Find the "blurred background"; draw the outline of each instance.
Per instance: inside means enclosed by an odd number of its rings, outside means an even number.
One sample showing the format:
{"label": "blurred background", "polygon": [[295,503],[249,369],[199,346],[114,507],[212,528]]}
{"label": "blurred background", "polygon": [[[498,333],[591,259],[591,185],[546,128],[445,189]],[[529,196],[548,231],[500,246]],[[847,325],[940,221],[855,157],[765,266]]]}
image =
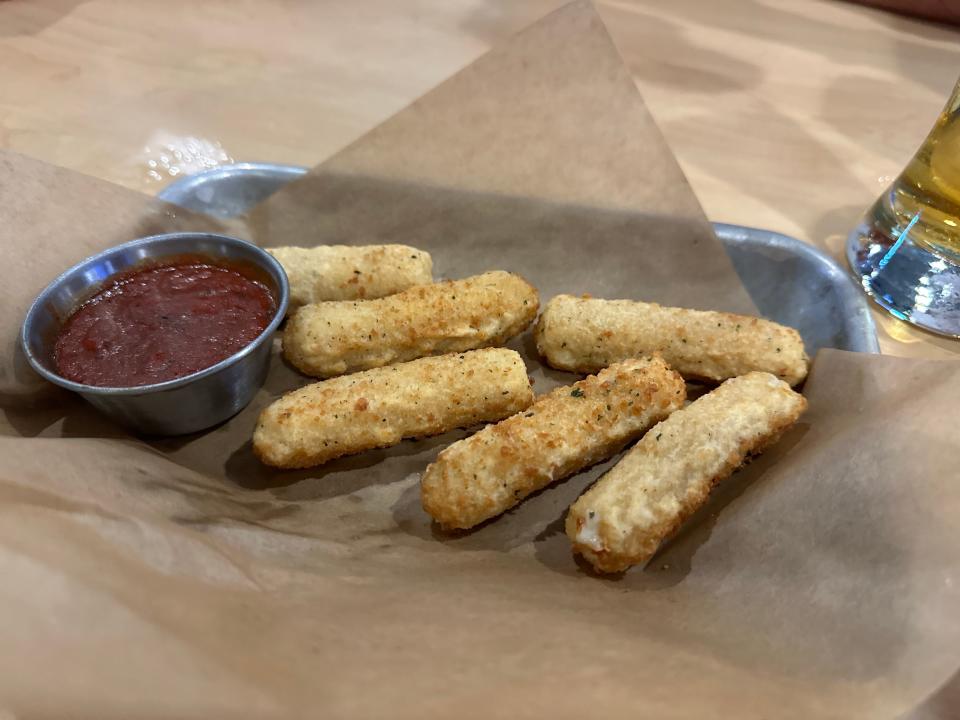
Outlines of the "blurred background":
{"label": "blurred background", "polygon": [[[0,117],[0,146],[152,194],[178,175],[234,160],[314,165],[334,153],[517,30],[564,3],[553,0],[325,0],[166,0],[0,0]],[[960,74],[960,34],[955,26],[836,0],[611,0],[597,5],[637,84],[711,219],[773,229],[815,243],[840,260],[846,233],[919,146]],[[959,343],[933,337],[877,313],[881,344],[887,353],[957,356]],[[912,11],[955,21],[960,15],[957,3],[872,0],[873,5],[908,5]]]}

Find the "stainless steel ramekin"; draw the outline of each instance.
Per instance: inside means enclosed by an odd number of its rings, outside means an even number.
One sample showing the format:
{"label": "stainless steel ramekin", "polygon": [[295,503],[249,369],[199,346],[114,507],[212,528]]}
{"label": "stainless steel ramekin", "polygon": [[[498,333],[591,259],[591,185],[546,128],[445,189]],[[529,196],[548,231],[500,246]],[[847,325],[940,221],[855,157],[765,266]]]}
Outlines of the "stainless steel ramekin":
{"label": "stainless steel ramekin", "polygon": [[[266,377],[274,333],[284,317],[289,301],[288,281],[283,268],[270,254],[249,242],[217,234],[183,232],[146,237],[116,246],[80,262],[55,279],[38,297],[29,309],[21,330],[21,345],[32,368],[50,382],[78,393],[103,413],[136,432],[149,435],[177,435],[205,429],[229,418],[248,404]],[[186,255],[207,257],[211,262],[244,263],[258,269],[277,303],[276,313],[265,330],[249,344],[233,355],[203,370],[170,381],[133,387],[99,387],[69,381],[57,373],[53,357],[53,348],[60,326],[78,306],[114,275],[147,264]]]}

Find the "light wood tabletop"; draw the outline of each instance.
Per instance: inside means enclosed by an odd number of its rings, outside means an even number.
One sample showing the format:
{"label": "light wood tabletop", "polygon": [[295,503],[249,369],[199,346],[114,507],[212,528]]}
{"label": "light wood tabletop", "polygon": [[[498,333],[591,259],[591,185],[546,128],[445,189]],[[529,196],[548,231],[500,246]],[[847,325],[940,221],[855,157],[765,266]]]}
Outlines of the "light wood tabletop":
{"label": "light wood tabletop", "polygon": [[[260,1],[6,0],[0,3],[0,146],[153,194],[177,172],[229,160],[316,164],[398,110],[504,38],[559,5],[557,0],[392,0]],[[960,31],[845,3],[816,0],[613,0],[598,6],[638,85],[711,219],[771,229],[804,239],[840,258],[846,233],[918,147],[956,81],[960,64]],[[883,352],[909,356],[960,357],[960,342],[935,337],[875,312]]]}

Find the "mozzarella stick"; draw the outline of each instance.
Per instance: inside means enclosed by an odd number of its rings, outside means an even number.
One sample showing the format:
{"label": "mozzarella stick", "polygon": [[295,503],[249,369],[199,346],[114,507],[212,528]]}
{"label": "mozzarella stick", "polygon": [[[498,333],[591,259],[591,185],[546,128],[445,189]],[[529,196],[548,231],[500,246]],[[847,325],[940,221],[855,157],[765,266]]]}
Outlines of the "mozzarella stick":
{"label": "mozzarella stick", "polygon": [[449,446],[426,470],[422,478],[421,495],[423,509],[446,528],[468,529],[513,507],[533,492],[611,456],[655,423],[684,405],[685,387],[682,378],[657,357],[625,361],[567,387],[560,387],[541,397],[525,411]]}
{"label": "mozzarella stick", "polygon": [[620,461],[571,506],[564,526],[576,552],[584,556],[598,572],[620,572],[651,557],[664,539],[705,502],[712,488],[739,467],[749,455],[757,454],[790,427],[807,407],[806,399],[769,373],[754,372],[729,380],[653,427]]}
{"label": "mozzarella stick", "polygon": [[794,386],[806,377],[809,362],[801,337],[795,330],[764,319],[718,312],[674,308],[629,300],[608,300],[559,295],[548,302],[535,330],[538,351],[548,364],[559,369],[580,372],[593,372],[614,362],[659,352],[667,362],[686,378],[717,382],[753,371],[768,371]]}
{"label": "mozzarella stick", "polygon": [[290,309],[310,303],[332,300],[347,300],[383,297],[432,280],[432,260],[429,253],[404,245],[383,245],[361,246],[332,245],[306,248],[296,247],[279,247],[267,249],[282,265],[288,277],[290,289]]}
{"label": "mozzarella stick", "polygon": [[452,429],[501,419],[530,406],[533,396],[523,359],[513,350],[495,348],[418,360],[315,383],[287,394],[262,410],[253,437],[253,452],[266,464],[283,468],[300,468],[319,465],[335,458],[369,449],[396,445],[403,439],[438,434]]}
{"label": "mozzarella stick", "polygon": [[497,270],[460,280],[417,286],[379,300],[311,304],[300,308],[289,321],[283,336],[283,354],[296,367],[308,375],[328,377],[428,356],[499,345],[526,329],[536,316],[539,301],[536,290],[520,276]]}

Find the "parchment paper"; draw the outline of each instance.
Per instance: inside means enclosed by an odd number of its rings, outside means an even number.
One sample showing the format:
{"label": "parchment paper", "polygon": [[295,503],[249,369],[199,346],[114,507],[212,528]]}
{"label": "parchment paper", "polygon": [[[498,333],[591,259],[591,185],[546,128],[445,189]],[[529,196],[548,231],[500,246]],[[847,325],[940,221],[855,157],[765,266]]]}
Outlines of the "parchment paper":
{"label": "parchment paper", "polygon": [[[908,712],[939,688],[960,665],[960,490],[954,417],[960,402],[960,365],[824,351],[805,388],[811,410],[778,446],[732,478],[647,567],[614,579],[593,578],[573,561],[561,526],[566,507],[610,462],[542,492],[502,518],[466,535],[443,536],[419,507],[416,473],[465,430],[339,460],[317,469],[284,473],[259,466],[248,443],[257,412],[280,392],[306,383],[275,356],[267,383],[249,409],[209,433],[158,441],[132,438],[68,394],[47,394],[11,360],[16,327],[29,300],[59,271],[93,250],[157,229],[211,227],[211,223],[91,179],[8,154],[0,157],[0,239],[14,266],[4,293],[0,495],[0,710],[23,718],[410,717],[893,718]],[[523,272],[543,293],[580,292],[749,311],[749,301],[657,133],[591,6],[577,2],[548,17],[435,90],[348,149],[252,213],[249,226],[227,229],[269,243],[407,241],[432,251],[439,273],[453,277],[498,267]],[[540,390],[576,377],[539,368],[528,334],[516,341]]]}

